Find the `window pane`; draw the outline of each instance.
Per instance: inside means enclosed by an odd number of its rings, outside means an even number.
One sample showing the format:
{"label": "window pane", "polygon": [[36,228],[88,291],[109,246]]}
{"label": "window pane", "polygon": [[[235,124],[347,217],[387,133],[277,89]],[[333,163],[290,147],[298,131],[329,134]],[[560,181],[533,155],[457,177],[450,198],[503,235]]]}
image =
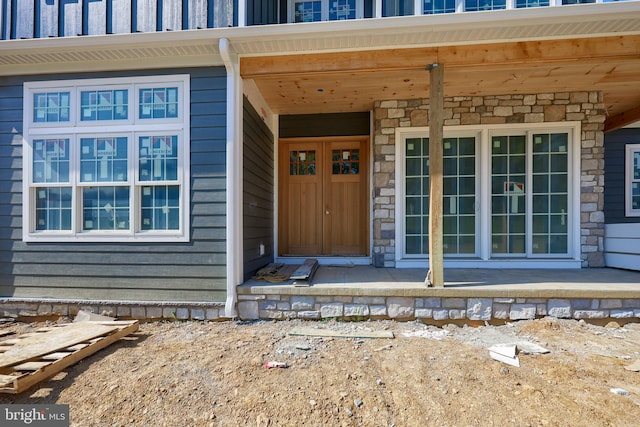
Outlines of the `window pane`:
{"label": "window pane", "polygon": [[34,94],[33,102],[33,121],[36,123],[47,123],[66,122],[70,121],[70,92],[52,92],[48,93],[38,93]]}
{"label": "window pane", "polygon": [[130,227],[129,187],[121,187],[109,186],[107,187],[88,187],[82,189],[83,207],[83,211],[82,226],[84,231],[99,230],[128,230]]}
{"label": "window pane", "polygon": [[[443,182],[443,227],[446,243],[445,254],[475,254],[475,186],[475,138],[446,138],[443,142],[444,167]],[[422,139],[406,139],[406,167],[405,186],[406,190],[405,221],[407,225],[405,247],[407,254],[428,254],[429,196],[429,182],[428,178],[429,168],[428,138]],[[420,242],[422,252],[415,252]],[[422,229],[417,227],[422,221]],[[422,238],[418,243],[417,235]]]}
{"label": "window pane", "polygon": [[455,12],[455,0],[423,0],[423,14],[432,14],[451,13]]}
{"label": "window pane", "polygon": [[491,159],[492,165],[492,203],[491,207],[492,225],[492,254],[525,254],[526,206],[525,189],[526,155],[526,140],[524,136],[514,135],[514,136],[492,137],[492,155]]}
{"label": "window pane", "polygon": [[46,182],[69,182],[69,139],[41,139],[33,141],[33,182],[37,183]]}
{"label": "window pane", "polygon": [[139,179],[142,181],[166,181],[177,180],[178,166],[178,136],[143,136],[139,138]]}
{"label": "window pane", "polygon": [[549,0],[516,0],[516,7],[518,8],[539,7],[545,6],[549,6]]}
{"label": "window pane", "polygon": [[127,182],[128,142],[127,137],[111,137],[109,138],[81,138],[80,142],[81,148],[80,163],[81,171],[80,182]]}
{"label": "window pane", "polygon": [[319,1],[301,1],[295,2],[294,22],[316,22],[322,20],[322,2],[318,0]]}
{"label": "window pane", "polygon": [[506,0],[465,0],[465,11],[469,12],[472,11],[481,11],[502,9],[506,9]]}
{"label": "window pane", "polygon": [[556,134],[538,134],[533,136],[534,148],[533,203],[533,220],[532,253],[537,254],[567,254],[568,247],[568,133],[558,133]]}
{"label": "window pane", "polygon": [[36,219],[35,230],[71,230],[71,220],[72,214],[71,209],[72,191],[71,187],[35,187],[36,211]]}
{"label": "window pane", "polygon": [[156,88],[140,89],[139,94],[139,118],[144,119],[178,118],[178,87],[172,87],[170,88]]}
{"label": "window pane", "polygon": [[414,0],[383,0],[382,9],[382,16],[386,17],[391,16],[405,16],[414,14]]}
{"label": "window pane", "polygon": [[356,0],[333,0],[329,2],[329,20],[337,20],[356,19]]}
{"label": "window pane", "polygon": [[94,91],[81,91],[81,106],[80,104],[81,113],[80,117],[82,121],[93,121],[126,120],[128,117],[128,90],[96,90]]}
{"label": "window pane", "polygon": [[180,190],[179,186],[144,186],[140,188],[142,193],[141,200],[141,230],[176,230],[180,228],[179,220],[180,216],[179,203],[179,196]]}
{"label": "window pane", "polygon": [[[359,149],[343,149],[339,150],[332,150],[332,175],[340,175],[351,174],[355,175],[359,174],[359,168],[360,162]],[[314,172],[315,174],[315,167]]]}
{"label": "window pane", "polygon": [[[316,154],[315,150],[311,150],[307,151],[290,151],[290,175],[316,175]],[[334,163],[333,166],[333,174],[340,174],[340,163]],[[339,158],[339,154],[334,152],[332,158],[337,159]]]}

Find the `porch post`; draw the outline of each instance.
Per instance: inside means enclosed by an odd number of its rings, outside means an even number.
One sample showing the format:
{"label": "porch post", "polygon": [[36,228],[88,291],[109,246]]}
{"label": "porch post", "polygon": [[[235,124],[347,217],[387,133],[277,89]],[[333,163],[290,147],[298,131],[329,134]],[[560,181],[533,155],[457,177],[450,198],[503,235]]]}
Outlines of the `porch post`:
{"label": "porch post", "polygon": [[444,68],[442,64],[435,63],[426,67],[430,72],[429,126],[429,178],[430,182],[429,215],[429,271],[424,283],[428,286],[444,287],[443,246],[443,147],[444,98],[443,83]]}
{"label": "porch post", "polygon": [[227,254],[226,258],[227,288],[227,296],[225,304],[225,316],[230,318],[237,317],[237,286],[241,284],[243,279],[243,217],[242,213],[243,175],[242,124],[243,98],[242,80],[239,73],[239,57],[232,48],[228,39],[222,37],[219,41],[219,51],[227,72],[226,86],[226,160],[227,164],[226,171],[227,204],[226,209],[226,242]]}

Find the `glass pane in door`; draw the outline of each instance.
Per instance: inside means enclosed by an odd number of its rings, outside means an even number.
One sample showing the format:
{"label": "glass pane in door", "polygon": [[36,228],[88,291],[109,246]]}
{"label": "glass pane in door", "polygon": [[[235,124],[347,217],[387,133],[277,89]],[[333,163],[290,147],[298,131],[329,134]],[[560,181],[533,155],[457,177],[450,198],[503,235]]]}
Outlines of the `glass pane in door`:
{"label": "glass pane in door", "polygon": [[532,185],[532,254],[568,254],[568,134],[564,133],[556,134],[533,134]]}
{"label": "glass pane in door", "polygon": [[[475,137],[447,138],[443,140],[443,253],[448,254],[476,254],[476,216],[475,212],[476,184]],[[406,140],[405,186],[406,190],[405,209],[405,253],[410,254],[428,254],[429,244],[429,138],[412,138]]]}
{"label": "glass pane in door", "polygon": [[521,135],[513,136],[493,136],[491,142],[491,212],[492,254],[526,254],[526,208],[525,187],[526,165],[526,136]]}
{"label": "glass pane in door", "polygon": [[475,138],[470,136],[465,138],[445,138],[443,142],[443,235],[443,253],[448,254],[475,254],[476,250],[475,243],[476,228],[475,205],[476,185],[475,175],[476,171],[475,162]]}

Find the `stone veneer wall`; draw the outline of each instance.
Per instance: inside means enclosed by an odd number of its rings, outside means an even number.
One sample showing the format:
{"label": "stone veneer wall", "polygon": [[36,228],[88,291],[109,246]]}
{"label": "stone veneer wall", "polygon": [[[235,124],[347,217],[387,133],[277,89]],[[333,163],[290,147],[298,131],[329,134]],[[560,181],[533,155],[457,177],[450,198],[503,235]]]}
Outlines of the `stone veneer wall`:
{"label": "stone veneer wall", "polygon": [[267,319],[275,320],[296,319],[318,320],[324,319],[364,320],[369,319],[420,320],[424,322],[455,320],[463,321],[522,320],[548,316],[559,318],[588,319],[640,319],[640,298],[528,298],[500,297],[479,298],[475,297],[408,297],[331,295],[333,296],[252,294],[253,295],[239,295],[238,309],[240,318],[244,320]]}
{"label": "stone veneer wall", "polygon": [[[581,255],[583,267],[604,267],[603,247],[604,237],[604,135],[603,131],[606,112],[601,92],[592,92],[548,93],[521,95],[477,96],[445,98],[445,126],[532,123],[572,121],[581,121],[581,204],[580,208],[581,230]],[[429,99],[403,100],[377,101],[374,106],[374,229],[374,264],[378,267],[394,267],[396,241],[395,230],[395,128],[421,127],[428,126]]]}

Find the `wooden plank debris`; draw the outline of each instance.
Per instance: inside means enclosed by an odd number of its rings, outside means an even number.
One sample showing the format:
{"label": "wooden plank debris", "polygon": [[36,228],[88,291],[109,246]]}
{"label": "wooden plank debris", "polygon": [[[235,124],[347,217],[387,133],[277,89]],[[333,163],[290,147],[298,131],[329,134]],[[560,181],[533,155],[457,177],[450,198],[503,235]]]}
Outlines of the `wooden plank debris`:
{"label": "wooden plank debris", "polygon": [[321,328],[297,327],[289,331],[289,335],[296,336],[311,336],[322,337],[345,338],[385,338],[390,339],[395,337],[392,331],[359,331],[347,332]]}
{"label": "wooden plank debris", "polygon": [[80,322],[63,327],[58,328],[35,335],[30,335],[23,339],[11,340],[12,347],[0,355],[0,367],[6,367],[11,366],[26,360],[30,360],[65,348],[111,332],[116,328],[102,324],[98,324],[85,322]]}
{"label": "wooden plank debris", "polygon": [[0,393],[6,393],[17,394],[50,377],[90,355],[104,348],[122,338],[138,330],[138,321],[85,321],[46,329],[39,333],[31,334],[25,338],[16,340],[12,339],[13,345],[6,345],[6,341],[1,343],[4,348],[9,348],[0,353]]}
{"label": "wooden plank debris", "polygon": [[302,265],[297,268],[291,276],[294,281],[294,286],[310,286],[311,281],[313,277],[319,266],[317,259],[306,259]]}

